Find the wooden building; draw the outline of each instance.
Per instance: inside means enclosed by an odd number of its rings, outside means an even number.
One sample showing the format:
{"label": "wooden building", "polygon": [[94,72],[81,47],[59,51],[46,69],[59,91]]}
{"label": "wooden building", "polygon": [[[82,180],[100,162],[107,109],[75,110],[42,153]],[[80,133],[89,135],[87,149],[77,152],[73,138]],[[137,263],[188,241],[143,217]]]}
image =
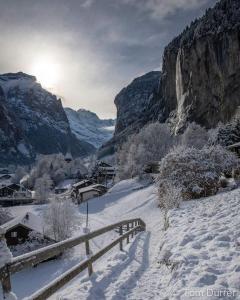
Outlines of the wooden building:
{"label": "wooden building", "polygon": [[78,204],[79,204],[93,198],[98,197],[106,193],[107,189],[105,186],[98,184],[94,184],[96,185],[92,185],[80,188],[76,190],[73,196],[73,197]]}
{"label": "wooden building", "polygon": [[35,232],[41,235],[46,240],[54,242],[53,241],[53,240],[45,235],[44,232],[44,228],[40,218],[36,215],[30,212],[27,212],[27,213],[19,217],[17,217],[2,225],[1,224],[1,228],[5,231],[5,235],[6,241],[8,246],[15,246],[21,244],[22,244],[27,241],[31,232]]}
{"label": "wooden building", "polygon": [[31,192],[28,190],[23,186],[19,184],[13,184],[13,183],[8,185],[0,187],[0,197],[14,197],[18,196],[25,197],[31,197]]}
{"label": "wooden building", "polygon": [[0,205],[5,206],[9,206],[23,204],[28,204],[33,202],[32,194],[31,191],[30,191],[23,186],[19,184],[11,184],[4,186],[4,185],[0,187]]}
{"label": "wooden building", "polygon": [[114,167],[107,163],[102,161],[98,161],[93,171],[92,177],[93,177],[95,181],[99,183],[103,183],[107,184],[108,179],[113,181],[116,175],[116,171]]}

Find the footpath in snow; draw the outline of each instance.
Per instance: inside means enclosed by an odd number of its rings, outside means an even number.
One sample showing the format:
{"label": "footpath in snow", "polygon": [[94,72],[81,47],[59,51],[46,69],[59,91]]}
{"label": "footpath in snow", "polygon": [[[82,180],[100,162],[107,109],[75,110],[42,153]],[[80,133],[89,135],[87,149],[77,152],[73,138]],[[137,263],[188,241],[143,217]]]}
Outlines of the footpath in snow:
{"label": "footpath in snow", "polygon": [[[111,299],[120,300],[124,299],[141,300],[153,299],[157,300],[170,299],[240,299],[240,189],[230,192],[199,200],[184,202],[179,209],[172,210],[169,215],[170,221],[170,226],[166,232],[163,231],[163,219],[161,211],[157,206],[157,198],[154,186],[144,187],[134,179],[118,183],[107,195],[89,201],[90,219],[91,230],[125,219],[139,217],[146,221],[147,231],[138,234],[128,245],[124,244],[124,251],[120,252],[118,246],[97,261],[93,266],[95,273],[89,278],[86,271],[50,298],[66,300],[83,299],[94,300]],[[41,264],[37,268],[26,270],[13,276],[13,290],[22,297],[41,287],[49,281],[57,277],[84,257],[84,244],[65,254],[63,259]],[[91,249],[95,252],[116,237],[116,232],[104,235],[90,242]],[[79,209],[79,219],[84,222],[86,215],[86,205],[81,205]],[[31,280],[32,284],[26,293],[27,283]],[[75,233],[79,234],[82,230],[80,224]]]}
{"label": "footpath in snow", "polygon": [[[106,256],[94,266],[96,272],[90,279],[86,276],[75,280],[53,299],[86,299],[90,300],[101,299],[130,299],[134,300],[153,299],[159,300],[166,299],[240,299],[240,189],[212,197],[183,203],[180,209],[172,210],[170,214],[170,226],[165,233],[162,229],[162,216],[160,211],[157,207],[157,201],[154,187],[150,186],[141,190],[129,191],[127,195],[121,195],[121,198],[93,216],[102,220],[116,220],[139,216],[147,223],[147,231],[139,235],[122,253],[117,249],[110,257]],[[117,194],[116,189],[113,193],[113,199]],[[120,186],[120,194],[125,192]],[[127,191],[126,181],[124,187]]]}

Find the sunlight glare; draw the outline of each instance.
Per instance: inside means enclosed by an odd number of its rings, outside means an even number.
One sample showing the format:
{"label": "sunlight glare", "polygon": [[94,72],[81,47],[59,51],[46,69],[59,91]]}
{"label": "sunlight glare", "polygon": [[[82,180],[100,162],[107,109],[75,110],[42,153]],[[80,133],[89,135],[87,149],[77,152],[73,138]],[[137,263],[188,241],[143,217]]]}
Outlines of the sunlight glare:
{"label": "sunlight glare", "polygon": [[60,70],[59,65],[52,60],[48,58],[43,58],[38,60],[33,64],[32,69],[32,73],[35,77],[36,75],[37,80],[43,87],[48,88],[54,88],[57,83],[59,78],[59,74]]}

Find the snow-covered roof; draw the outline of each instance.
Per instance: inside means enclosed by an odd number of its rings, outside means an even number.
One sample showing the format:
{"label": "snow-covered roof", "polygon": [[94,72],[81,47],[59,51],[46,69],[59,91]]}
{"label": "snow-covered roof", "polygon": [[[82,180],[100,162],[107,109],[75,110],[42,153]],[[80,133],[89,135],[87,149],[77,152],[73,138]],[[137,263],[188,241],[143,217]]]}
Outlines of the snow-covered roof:
{"label": "snow-covered roof", "polygon": [[106,189],[106,187],[104,185],[100,184],[95,184],[88,187],[91,187],[95,189],[102,188]]}
{"label": "snow-covered roof", "polygon": [[22,225],[40,233],[43,233],[43,225],[41,219],[36,215],[31,212],[28,212],[19,216],[0,226],[0,228],[6,231],[8,231],[18,225]]}
{"label": "snow-covered roof", "polygon": [[85,187],[78,190],[78,191],[81,195],[81,193],[86,193],[91,191],[102,192],[98,189],[96,188],[98,187],[91,186],[87,186],[89,187]]}
{"label": "snow-covered roof", "polygon": [[73,187],[77,187],[82,185],[83,184],[87,183],[88,182],[92,182],[90,180],[86,179],[87,180],[83,180],[74,184],[73,183]]}

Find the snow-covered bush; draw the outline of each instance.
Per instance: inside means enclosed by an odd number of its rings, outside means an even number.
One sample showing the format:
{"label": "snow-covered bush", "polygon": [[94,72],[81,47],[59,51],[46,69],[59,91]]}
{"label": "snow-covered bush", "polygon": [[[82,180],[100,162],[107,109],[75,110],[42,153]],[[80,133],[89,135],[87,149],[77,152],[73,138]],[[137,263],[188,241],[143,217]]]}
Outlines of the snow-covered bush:
{"label": "snow-covered bush", "polygon": [[159,182],[158,189],[159,207],[160,207],[167,211],[170,209],[179,207],[181,202],[182,202],[182,197],[181,188],[174,186],[170,181],[166,180],[162,180]]}
{"label": "snow-covered bush", "polygon": [[157,182],[160,189],[162,189],[162,193],[164,193],[164,182],[169,181],[173,185],[181,188],[183,198],[188,199],[197,198],[216,194],[220,186],[219,180],[222,174],[231,170],[238,164],[238,158],[232,153],[220,146],[205,147],[202,149],[190,148],[186,148],[182,146],[178,146],[173,149],[163,159],[160,166],[160,171]]}
{"label": "snow-covered bush", "polygon": [[181,137],[181,141],[183,146],[188,147],[192,147],[200,149],[207,145],[209,141],[210,135],[207,130],[194,122],[192,124],[191,122]]}
{"label": "snow-covered bush", "polygon": [[47,231],[48,235],[52,236],[56,241],[60,241],[70,237],[72,233],[73,226],[75,225],[76,221],[76,209],[74,205],[71,200],[67,198],[65,199],[64,199],[56,197],[55,198],[51,200],[48,208],[44,216],[44,219],[47,226]]}
{"label": "snow-covered bush", "polygon": [[215,136],[215,140],[213,142],[216,144],[220,144],[224,146],[227,146],[240,142],[240,117],[239,115],[230,122],[226,124],[219,124],[217,128],[216,129],[217,132]]}
{"label": "snow-covered bush", "polygon": [[125,179],[140,175],[141,176],[147,163],[155,161],[159,161],[167,154],[169,150],[174,144],[176,140],[171,134],[169,127],[165,124],[161,124],[157,122],[146,126],[137,134],[130,136],[127,142],[122,145],[117,154],[118,176],[120,180]]}
{"label": "snow-covered bush", "polygon": [[179,207],[182,201],[182,192],[181,188],[179,188],[173,185],[170,181],[166,180],[161,180],[160,182],[159,180],[158,191],[159,207],[163,209],[164,215],[164,230],[167,230],[169,226],[169,221],[168,212],[170,209],[177,208]]}
{"label": "snow-covered bush", "polygon": [[0,206],[0,226],[5,223],[9,221],[13,218],[10,212],[7,208],[4,208]]}

